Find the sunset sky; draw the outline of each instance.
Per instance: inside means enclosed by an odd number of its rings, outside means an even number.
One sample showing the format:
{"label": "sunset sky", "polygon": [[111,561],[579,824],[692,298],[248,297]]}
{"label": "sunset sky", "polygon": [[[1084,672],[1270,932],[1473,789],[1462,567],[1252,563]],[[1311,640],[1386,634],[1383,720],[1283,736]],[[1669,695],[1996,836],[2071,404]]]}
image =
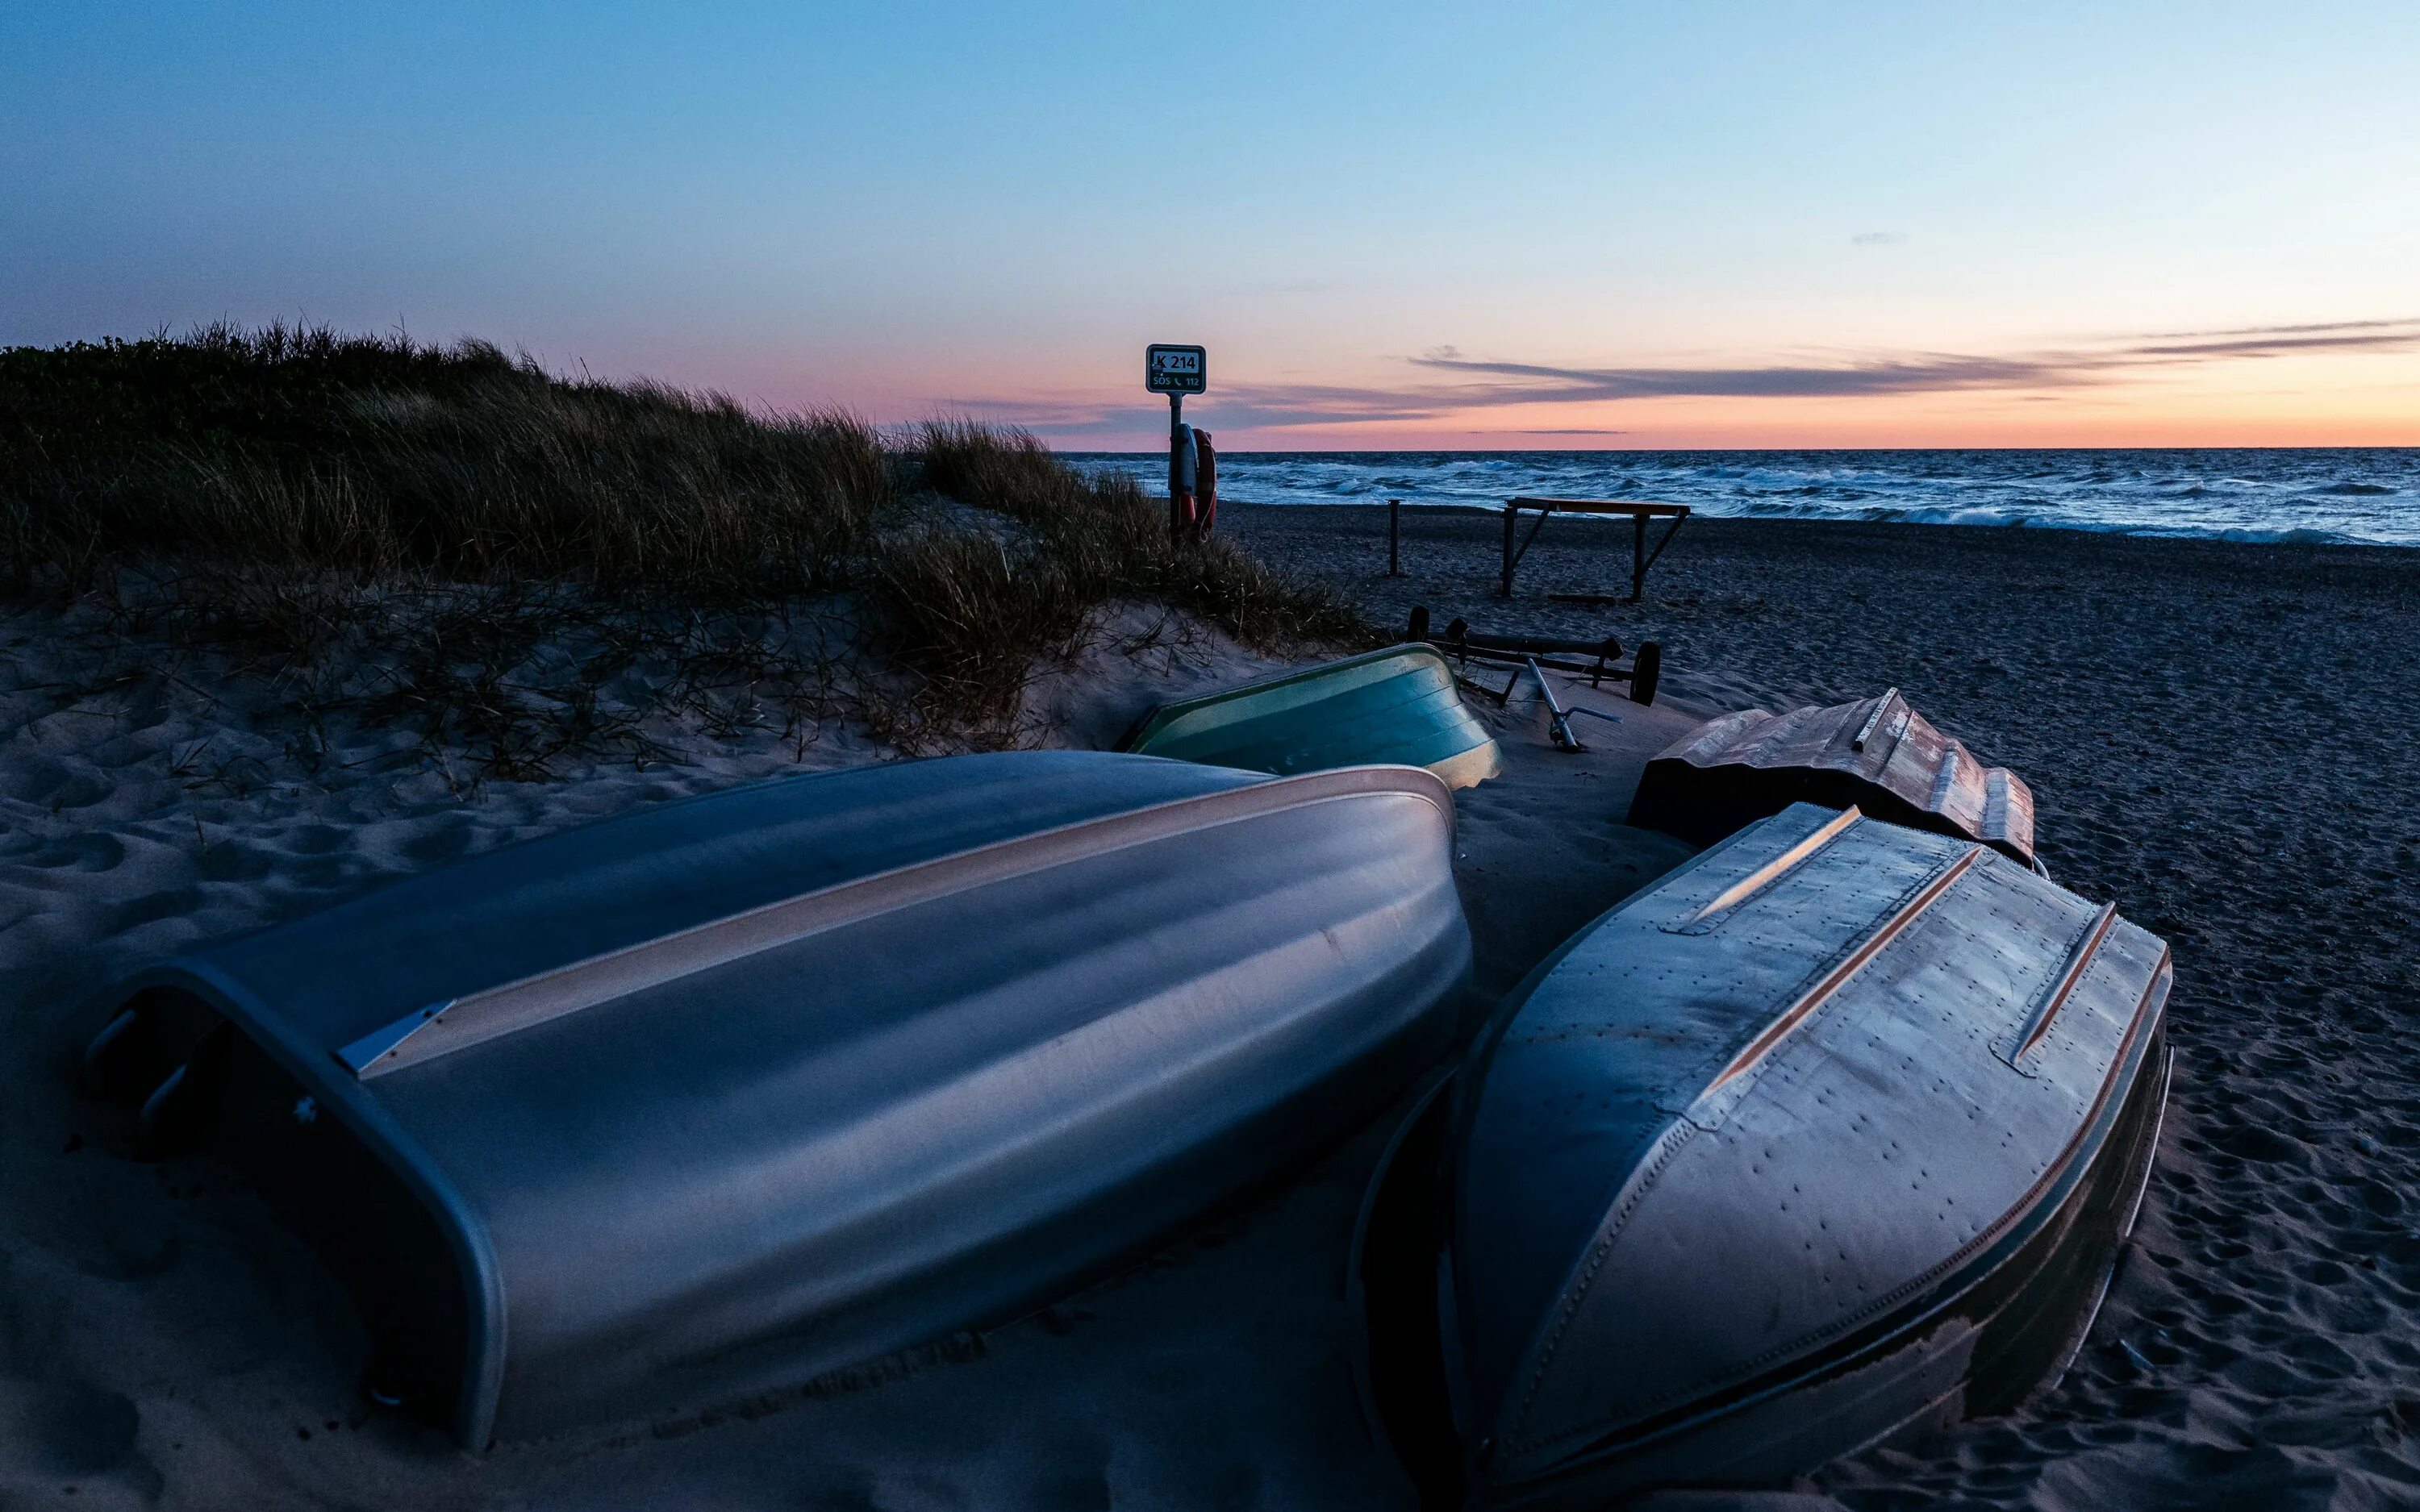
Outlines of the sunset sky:
{"label": "sunset sky", "polygon": [[1141,393],[1141,346],[1156,339],[1208,346],[1212,391],[1187,409],[1231,448],[2420,443],[2420,5],[579,5],[12,6],[0,23],[0,344],[46,344],[225,317],[486,337],[563,369],[717,388],[773,409],[836,403],[887,422],[955,412],[1029,424],[1065,448],[1148,447],[1165,433],[1165,404]]}

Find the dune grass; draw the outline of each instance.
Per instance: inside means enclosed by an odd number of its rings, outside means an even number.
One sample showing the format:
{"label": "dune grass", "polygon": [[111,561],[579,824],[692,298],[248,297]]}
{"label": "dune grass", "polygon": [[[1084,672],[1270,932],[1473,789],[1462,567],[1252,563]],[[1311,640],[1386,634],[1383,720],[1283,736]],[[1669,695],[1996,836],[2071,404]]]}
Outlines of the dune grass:
{"label": "dune grass", "polygon": [[1162,603],[1263,648],[1355,640],[1364,629],[1342,599],[1275,573],[1229,543],[1171,544],[1163,510],[1128,481],[1080,476],[1028,434],[953,421],[891,441],[845,412],[761,415],[722,395],[558,377],[475,340],[446,347],[313,328],[219,326],[176,336],[0,350],[0,582],[11,594],[104,604],[114,623],[236,653],[286,685],[379,717],[417,720],[433,744],[469,741],[497,773],[529,776],[568,754],[644,748],[638,714],[607,714],[599,690],[646,668],[655,707],[720,723],[777,717],[788,732],[840,714],[910,749],[1016,743],[1018,697],[1037,662],[1072,654],[1109,603]]}
{"label": "dune grass", "polygon": [[1226,539],[1171,545],[1165,501],[1149,501],[1128,478],[1091,479],[1065,466],[1032,436],[957,421],[921,426],[911,452],[922,486],[1014,523],[1014,533],[931,531],[888,544],[876,565],[881,647],[928,677],[945,706],[969,707],[995,718],[1023,660],[1070,649],[1094,610],[1114,599],[1161,603],[1263,647],[1366,639],[1357,612],[1328,591],[1282,577]]}
{"label": "dune grass", "polygon": [[868,426],[833,412],[760,419],[725,398],[649,386],[563,381],[477,341],[439,349],[409,341],[273,326],[258,332],[206,327],[186,337],[0,351],[0,562],[19,584],[48,568],[73,582],[104,566],[161,560],[342,574],[365,582],[418,574],[469,581],[533,578],[712,595],[812,592],[841,581],[844,560],[895,488],[894,469]]}

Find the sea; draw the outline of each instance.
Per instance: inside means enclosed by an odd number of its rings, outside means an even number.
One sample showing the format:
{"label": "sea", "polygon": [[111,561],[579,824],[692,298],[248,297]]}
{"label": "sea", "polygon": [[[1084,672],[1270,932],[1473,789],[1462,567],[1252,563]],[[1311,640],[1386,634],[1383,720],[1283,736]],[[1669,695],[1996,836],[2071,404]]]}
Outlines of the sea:
{"label": "sea", "polygon": [[[1704,516],[1910,522],[2063,529],[2236,540],[2420,546],[2420,448],[1737,451],[1222,452],[1218,459],[1220,497],[1255,502],[1311,505],[1401,501],[1407,505],[1498,505],[1514,495],[1645,500],[1686,503]],[[1090,471],[1129,471],[1149,488],[1165,489],[1165,454],[1076,453],[1065,459]]]}

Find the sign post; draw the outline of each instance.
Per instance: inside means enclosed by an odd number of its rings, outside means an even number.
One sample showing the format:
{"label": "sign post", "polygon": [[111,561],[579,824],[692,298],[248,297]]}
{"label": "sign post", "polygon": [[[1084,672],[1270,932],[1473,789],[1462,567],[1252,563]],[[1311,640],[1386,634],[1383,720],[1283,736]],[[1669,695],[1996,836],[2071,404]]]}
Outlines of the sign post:
{"label": "sign post", "polygon": [[1197,345],[1151,344],[1146,348],[1146,391],[1168,394],[1171,407],[1170,495],[1171,534],[1178,532],[1186,519],[1185,497],[1193,490],[1192,469],[1187,465],[1189,449],[1181,409],[1183,395],[1206,392],[1206,350]]}

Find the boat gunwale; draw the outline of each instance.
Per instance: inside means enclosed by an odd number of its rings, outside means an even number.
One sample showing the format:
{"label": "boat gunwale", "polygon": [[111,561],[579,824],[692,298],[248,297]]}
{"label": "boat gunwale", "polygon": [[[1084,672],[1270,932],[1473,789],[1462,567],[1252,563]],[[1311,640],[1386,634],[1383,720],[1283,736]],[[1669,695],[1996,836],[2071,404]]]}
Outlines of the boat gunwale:
{"label": "boat gunwale", "polygon": [[1501,748],[1497,741],[1492,738],[1458,754],[1421,767],[1443,781],[1450,789],[1476,786],[1501,774],[1503,767]]}
{"label": "boat gunwale", "polygon": [[[2122,1122],[2165,1026],[2162,1021],[2148,1034],[2133,1036],[2117,1067],[2130,1070],[2128,1095],[2112,1109],[2105,1090],[2083,1130],[2102,1134],[2084,1157],[2054,1163],[2043,1180],[2072,1176],[2055,1202],[2031,1201],[2023,1227],[2005,1228],[1983,1255],[1931,1286],[1916,1304],[1887,1318],[1873,1319],[1813,1355],[1725,1386],[1664,1412],[1621,1424],[1545,1469],[1491,1482],[1492,1488],[1522,1495],[1585,1475],[1602,1457],[1649,1446],[1867,1365],[1878,1348],[1929,1324],[2004,1266],[2066,1208]],[[2163,1048],[2156,1074],[2156,1103],[2147,1121],[2144,1171],[2128,1204],[2130,1221],[2119,1228],[2119,1243],[2130,1236],[2149,1185],[2173,1072],[2174,1050]],[[2106,1276],[2058,1365],[2033,1387],[2033,1396],[2053,1388],[2079,1352],[2107,1292]],[[1547,1447],[1598,1430],[1590,1427],[1513,1445],[1514,1452]],[[1895,1424],[1868,1443],[1897,1430]],[[1841,1453],[1857,1453],[1863,1443]]]}
{"label": "boat gunwale", "polygon": [[[2133,1237],[2149,1193],[2150,1171],[2155,1162],[2159,1141],[2164,1130],[2169,1092],[2173,1085],[2175,1048],[2163,1042],[2157,1045],[2159,1088],[2146,1137],[2144,1169],[2127,1207],[2126,1218],[2118,1230],[2118,1246]],[[2079,1356],[2115,1278],[2115,1259],[2109,1273],[2103,1275],[2093,1298],[2054,1368],[2028,1391],[2028,1400],[2056,1388]]]}
{"label": "boat gunwale", "polygon": [[[1598,1422],[1530,1439],[1519,1433],[1571,1319],[1652,1182],[1696,1128],[1685,1115],[1674,1115],[1651,1147],[1656,1159],[1641,1162],[1624,1186],[1619,1227],[1611,1212],[1591,1247],[1587,1277],[1563,1293],[1562,1316],[1553,1335],[1538,1349],[1526,1393],[1508,1414],[1503,1454],[1528,1454],[1583,1438],[1594,1441],[1575,1458],[1648,1440],[1791,1387],[1824,1366],[1818,1363],[1761,1387],[1752,1372],[1818,1349],[1817,1358],[1855,1352],[1872,1340],[1901,1331],[1972,1288],[1965,1276],[2001,1262],[1977,1253],[1997,1254],[2039,1229],[2038,1216],[2061,1205],[2043,1201],[2067,1176],[2086,1170],[2115,1127],[2112,1090],[2139,1076],[2148,1045],[2160,1030],[2173,982],[2173,954],[2164,942],[2120,1045],[2074,1134],[2022,1197],[1956,1251],[1852,1315],[1772,1348],[1734,1368],[1730,1380],[1671,1388],[1648,1405],[1689,1395],[1694,1400],[1662,1414],[1634,1413],[1618,1423]],[[1904,1322],[1877,1323],[1877,1318],[1918,1292],[1932,1298]],[[1553,1469],[1517,1478],[1522,1484],[1550,1479],[1565,1471]],[[1651,1427],[1658,1418],[1684,1412],[1688,1415],[1668,1425]]]}
{"label": "boat gunwale", "polygon": [[184,993],[237,1025],[271,1062],[319,1099],[370,1154],[421,1200],[456,1257],[466,1310],[466,1351],[453,1421],[458,1442],[470,1452],[483,1452],[489,1444],[502,1400],[507,1336],[507,1306],[501,1268],[488,1226],[427,1147],[358,1077],[330,1074],[328,1050],[294,1036],[248,984],[197,953],[165,960],[103,990],[101,1000],[124,1005],[159,989]]}

